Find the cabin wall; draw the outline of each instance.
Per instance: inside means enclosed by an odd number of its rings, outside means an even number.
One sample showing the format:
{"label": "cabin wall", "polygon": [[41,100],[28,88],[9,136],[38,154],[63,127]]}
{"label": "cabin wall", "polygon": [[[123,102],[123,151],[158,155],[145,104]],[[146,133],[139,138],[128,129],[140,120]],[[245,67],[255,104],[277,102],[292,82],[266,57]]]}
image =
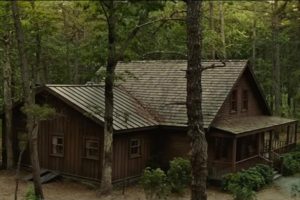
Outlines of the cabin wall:
{"label": "cabin wall", "polygon": [[[50,95],[51,96],[44,96],[43,99],[38,99],[38,101],[45,102],[56,109],[57,116],[50,120],[40,122],[38,143],[40,163],[41,167],[44,168],[61,171],[62,173],[76,175],[76,176],[85,177],[93,179],[101,179],[101,165],[103,145],[103,128],[77,111],[72,109],[62,101]],[[89,138],[99,142],[99,153],[96,159],[89,159],[85,157],[85,140]],[[64,153],[63,157],[52,155],[52,136],[64,136]]]}
{"label": "cabin wall", "polygon": [[[229,119],[233,118],[237,118],[247,116],[251,116],[266,115],[266,108],[262,107],[265,105],[259,97],[258,95],[258,91],[255,89],[253,81],[250,80],[249,72],[246,71],[237,83],[235,88],[237,91],[237,112],[232,112],[231,109],[231,95],[228,95],[217,115],[215,120]],[[248,110],[246,111],[242,111],[242,91],[247,89],[248,93]]]}
{"label": "cabin wall", "polygon": [[[121,133],[114,136],[113,147],[113,161],[112,178],[114,182],[118,182],[126,177],[131,178],[135,177],[140,176],[145,168],[151,164],[151,162],[155,162],[156,149],[156,136],[155,131],[142,131],[140,132],[124,134]],[[141,143],[140,146],[140,156],[134,157],[130,156],[130,139],[139,139]]]}

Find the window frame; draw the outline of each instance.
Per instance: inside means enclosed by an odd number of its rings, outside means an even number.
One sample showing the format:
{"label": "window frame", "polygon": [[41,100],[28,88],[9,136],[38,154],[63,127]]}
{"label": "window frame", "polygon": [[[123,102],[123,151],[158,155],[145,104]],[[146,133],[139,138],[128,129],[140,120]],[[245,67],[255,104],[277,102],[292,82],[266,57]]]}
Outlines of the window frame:
{"label": "window frame", "polygon": [[[237,113],[238,111],[238,91],[239,90],[235,89],[233,90],[232,91],[230,97],[230,113],[233,114]],[[232,108],[234,107],[235,109]]]}
{"label": "window frame", "polygon": [[[65,150],[64,146],[65,146],[64,136],[62,135],[51,135],[51,141],[50,139],[51,145],[50,154],[51,156],[60,157],[64,157]],[[62,153],[54,153],[54,148],[58,147],[56,146],[61,146],[62,148]],[[54,140],[52,139],[57,138],[58,140],[58,138],[62,139],[62,144],[54,144]],[[57,139],[56,141],[58,141]]]}
{"label": "window frame", "polygon": [[[129,157],[132,158],[136,158],[141,157],[141,149],[142,143],[141,138],[130,138],[129,141]],[[135,141],[137,141],[137,144],[136,145],[132,145],[132,143]],[[136,149],[137,152],[135,153],[134,154],[132,150],[135,149]]]}
{"label": "window frame", "polygon": [[242,112],[247,112],[249,108],[249,94],[247,89],[244,89],[242,92],[242,109],[241,107]]}
{"label": "window frame", "polygon": [[[94,160],[99,160],[100,154],[100,142],[98,138],[90,137],[85,137],[84,140],[84,157],[85,159]],[[97,150],[97,155],[88,155],[89,150]],[[86,142],[92,142],[97,143],[97,147],[92,147],[87,145],[88,143]]]}

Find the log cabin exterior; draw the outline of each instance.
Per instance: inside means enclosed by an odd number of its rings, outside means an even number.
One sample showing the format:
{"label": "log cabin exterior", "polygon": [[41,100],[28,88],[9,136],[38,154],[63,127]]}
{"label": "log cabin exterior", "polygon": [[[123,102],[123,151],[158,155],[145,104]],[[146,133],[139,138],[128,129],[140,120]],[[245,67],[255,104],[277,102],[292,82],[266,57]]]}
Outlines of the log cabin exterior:
{"label": "log cabin exterior", "polygon": [[[117,72],[125,76],[126,81],[119,82],[114,89],[114,106],[113,167],[113,182],[140,176],[144,168],[154,162],[162,167],[167,167],[169,161],[176,157],[188,157],[189,149],[189,140],[187,136],[187,122],[185,102],[186,98],[186,82],[185,75],[186,61],[138,61],[126,63],[118,63]],[[272,164],[279,154],[287,151],[296,145],[297,137],[297,120],[272,116],[266,101],[249,63],[243,59],[235,61],[227,61],[224,67],[209,69],[203,72],[203,106],[204,126],[206,130],[208,145],[208,155],[209,177],[216,180],[226,173],[236,171],[260,163]],[[37,92],[36,99],[39,104],[47,104],[55,108],[57,114],[53,119],[40,122],[39,133],[39,154],[41,167],[59,171],[64,174],[99,181],[101,177],[101,163],[103,148],[103,137],[104,89],[103,85],[92,85],[46,85]],[[15,154],[18,155],[18,134],[25,131],[25,119],[20,110],[20,105],[14,108],[13,124],[15,139]],[[205,61],[202,66],[208,66],[219,63],[216,61]],[[30,164],[25,156],[22,164]]]}

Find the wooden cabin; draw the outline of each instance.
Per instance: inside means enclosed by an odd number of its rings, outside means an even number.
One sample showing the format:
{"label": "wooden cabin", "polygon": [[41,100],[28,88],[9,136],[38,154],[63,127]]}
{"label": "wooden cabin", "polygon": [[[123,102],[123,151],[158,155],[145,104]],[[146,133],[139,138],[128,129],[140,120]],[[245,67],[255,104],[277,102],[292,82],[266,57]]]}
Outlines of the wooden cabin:
{"label": "wooden cabin", "polygon": [[[113,169],[113,182],[140,176],[144,168],[155,163],[165,168],[174,157],[188,157],[190,146],[187,134],[186,97],[186,81],[185,77],[186,61],[137,61],[126,63],[119,63],[117,67],[117,73],[125,77],[125,81],[119,81],[114,89],[114,106]],[[203,106],[204,126],[207,132],[209,168],[209,178],[217,178],[226,173],[242,169],[260,163],[272,163],[278,154],[285,152],[297,144],[297,120],[272,116],[263,94],[248,62],[244,60],[232,60],[226,62],[226,66],[206,70],[203,74]],[[101,163],[103,148],[104,87],[100,85],[90,85],[46,85],[36,94],[36,99],[39,104],[48,104],[56,109],[57,114],[55,118],[40,122],[39,136],[38,140],[40,163],[42,168],[60,171],[64,174],[99,181],[101,177]],[[18,106],[14,110],[14,119],[13,123],[15,138],[15,153],[18,154],[17,135],[25,131],[25,119]],[[202,66],[209,66],[219,61],[205,61]],[[30,164],[25,156],[22,164]]]}

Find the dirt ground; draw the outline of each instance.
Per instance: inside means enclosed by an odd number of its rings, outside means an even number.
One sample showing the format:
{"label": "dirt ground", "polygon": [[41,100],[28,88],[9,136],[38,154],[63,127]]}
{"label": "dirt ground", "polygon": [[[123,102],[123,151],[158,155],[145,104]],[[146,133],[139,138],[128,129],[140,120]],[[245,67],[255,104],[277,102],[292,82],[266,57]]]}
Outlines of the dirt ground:
{"label": "dirt ground", "polygon": [[[145,200],[144,192],[140,187],[136,186],[131,186],[126,188],[124,196],[121,189],[116,189],[111,197],[97,197],[95,189],[91,189],[91,187],[80,183],[63,179],[65,180],[59,180],[43,185],[45,196],[47,200],[115,200]],[[295,182],[300,181],[300,175],[295,177],[287,178],[281,178],[275,182],[272,186],[267,187],[258,193],[258,200],[293,200],[290,197],[290,185]],[[14,172],[10,171],[0,171],[0,200],[12,200],[14,196],[14,189],[15,185]],[[208,200],[232,200],[231,196],[223,192],[218,189],[213,187],[208,187]],[[24,199],[27,190],[31,183],[21,181],[20,186],[19,195],[19,199]],[[167,199],[174,200],[189,200],[189,193],[187,190],[186,193],[181,196],[176,196],[172,195]]]}

